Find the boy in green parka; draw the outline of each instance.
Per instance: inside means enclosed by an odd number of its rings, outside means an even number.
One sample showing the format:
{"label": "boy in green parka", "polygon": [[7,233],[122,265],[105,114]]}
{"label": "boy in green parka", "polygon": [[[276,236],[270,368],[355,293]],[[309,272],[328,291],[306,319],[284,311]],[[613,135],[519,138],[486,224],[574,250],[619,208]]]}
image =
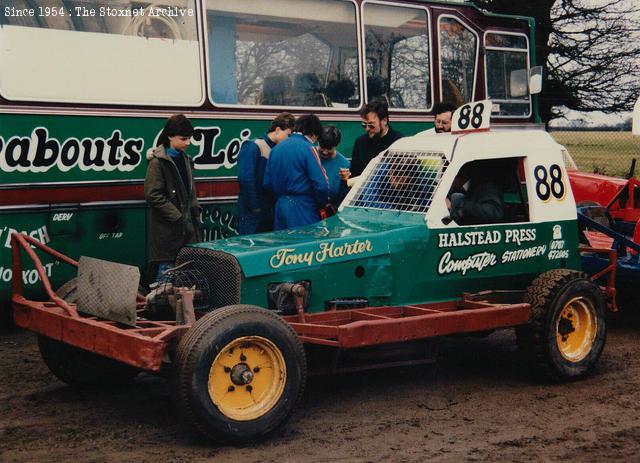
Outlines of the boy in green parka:
{"label": "boy in green parka", "polygon": [[159,281],[163,273],[173,266],[178,252],[184,245],[201,241],[202,237],[199,222],[200,207],[196,195],[196,190],[192,170],[192,160],[184,153],[190,143],[193,132],[192,124],[184,115],[178,114],[169,118],[158,140],[158,145],[147,152],[148,165],[144,185],[145,197],[148,207],[148,247],[150,263],[157,265],[158,269],[155,281]]}

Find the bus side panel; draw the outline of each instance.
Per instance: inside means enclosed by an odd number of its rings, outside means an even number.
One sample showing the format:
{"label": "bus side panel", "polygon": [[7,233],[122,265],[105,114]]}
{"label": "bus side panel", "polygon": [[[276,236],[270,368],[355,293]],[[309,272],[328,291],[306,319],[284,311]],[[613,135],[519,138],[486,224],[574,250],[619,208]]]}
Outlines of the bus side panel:
{"label": "bus side panel", "polygon": [[[10,301],[12,273],[11,233],[16,231],[25,233],[41,242],[57,249],[63,253],[73,255],[78,243],[74,239],[75,233],[67,234],[51,235],[49,223],[50,215],[48,210],[43,208],[38,210],[0,213],[0,310],[8,309],[8,302]],[[75,276],[75,269],[54,259],[50,256],[38,253],[48,277],[55,288],[59,286],[65,281]],[[25,295],[29,297],[35,297],[43,294],[40,279],[31,260],[23,252],[23,279]],[[66,210],[64,214],[70,214]]]}
{"label": "bus side panel", "polygon": [[[70,257],[77,259],[83,255],[138,266],[144,270],[146,265],[145,226],[145,214],[144,203],[136,207],[127,206],[93,207],[88,206],[51,208],[4,213],[0,214],[0,300],[8,301],[10,297],[12,272],[11,267],[10,233],[15,232],[22,232]],[[42,252],[37,251],[54,289],[75,276],[77,271],[70,266],[54,259]],[[23,276],[26,296],[38,298],[44,295],[40,281],[33,264],[27,256],[23,255]]]}

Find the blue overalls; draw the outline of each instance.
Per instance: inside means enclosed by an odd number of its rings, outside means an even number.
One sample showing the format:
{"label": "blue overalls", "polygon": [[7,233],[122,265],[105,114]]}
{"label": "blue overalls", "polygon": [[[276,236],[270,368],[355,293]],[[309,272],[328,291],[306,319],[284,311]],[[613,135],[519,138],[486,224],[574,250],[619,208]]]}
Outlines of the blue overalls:
{"label": "blue overalls", "polygon": [[311,142],[303,135],[299,133],[294,133],[287,139],[277,145],[271,152],[265,173],[264,186],[273,192],[276,198],[274,229],[279,230],[303,226],[320,221],[319,208],[325,206],[329,200],[329,185],[327,176],[322,166],[318,155]]}

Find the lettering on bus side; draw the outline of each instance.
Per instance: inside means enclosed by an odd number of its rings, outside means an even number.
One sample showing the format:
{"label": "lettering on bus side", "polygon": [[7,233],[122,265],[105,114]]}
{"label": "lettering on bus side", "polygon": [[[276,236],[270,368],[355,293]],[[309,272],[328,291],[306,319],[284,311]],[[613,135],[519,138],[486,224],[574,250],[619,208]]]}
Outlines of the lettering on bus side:
{"label": "lettering on bus side", "polygon": [[204,205],[200,217],[200,221],[202,228],[204,241],[209,241],[223,238],[232,237],[238,235],[236,224],[236,218],[233,212],[236,206],[220,205],[222,206],[210,205]]}
{"label": "lettering on bus side", "polygon": [[230,169],[236,165],[239,152],[242,145],[251,135],[251,131],[245,128],[240,133],[240,138],[232,138],[224,148],[215,152],[215,146],[216,140],[221,133],[220,127],[215,126],[213,127],[194,127],[193,142],[199,149],[198,154],[193,158],[194,164],[196,169],[216,169],[223,167]]}
{"label": "lettering on bus side", "polygon": [[[62,140],[50,136],[47,127],[35,127],[29,137],[13,136],[6,141],[0,136],[0,170],[7,172],[46,172],[55,167],[64,173],[76,167],[83,171],[116,171],[131,172],[140,164],[145,145],[142,138],[123,138],[120,130],[114,130],[109,138],[86,138],[80,139],[73,137]],[[230,169],[235,167],[241,146],[251,135],[251,130],[246,128],[241,130],[239,137],[232,138],[224,148],[216,150],[216,142],[221,133],[221,127],[194,127],[193,143],[198,149],[198,153],[193,158],[196,170],[225,168]]]}
{"label": "lettering on bus side", "polygon": [[[33,285],[40,281],[40,277],[36,269],[29,270],[22,270],[23,283],[26,285]],[[13,272],[12,268],[0,266],[0,282],[7,283],[12,282]],[[52,278],[54,264],[58,265],[59,261],[55,261],[55,262],[43,264],[44,270],[48,278]]]}
{"label": "lettering on bus side", "polygon": [[[29,236],[37,240],[43,244],[48,244],[51,240],[46,224],[42,226],[37,228],[30,231],[21,231],[7,226],[0,228],[0,240],[4,242],[4,247],[10,249],[11,247],[11,235],[14,233],[21,233]],[[30,246],[33,248],[35,246]]]}
{"label": "lettering on bus side", "polygon": [[61,141],[54,137],[50,137],[46,127],[36,127],[28,137],[13,136],[6,141],[0,136],[0,170],[7,172],[45,172],[56,167],[62,172],[66,172],[77,166],[81,171],[117,171],[130,172],[141,163],[144,142],[143,138],[123,138],[120,130],[114,130],[109,138],[87,138],[79,139],[71,137]]}

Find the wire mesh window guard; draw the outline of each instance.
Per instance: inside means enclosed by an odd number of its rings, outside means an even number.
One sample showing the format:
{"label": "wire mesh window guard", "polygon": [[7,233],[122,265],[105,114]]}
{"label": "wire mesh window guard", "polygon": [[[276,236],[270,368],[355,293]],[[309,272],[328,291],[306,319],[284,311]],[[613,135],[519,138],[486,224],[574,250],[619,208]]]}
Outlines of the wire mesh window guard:
{"label": "wire mesh window guard", "polygon": [[396,151],[390,150],[371,162],[376,163],[369,175],[359,186],[353,197],[344,205],[348,207],[358,207],[402,211],[417,213],[425,213],[430,207],[433,195],[442,175],[446,162],[443,153],[411,151]]}

